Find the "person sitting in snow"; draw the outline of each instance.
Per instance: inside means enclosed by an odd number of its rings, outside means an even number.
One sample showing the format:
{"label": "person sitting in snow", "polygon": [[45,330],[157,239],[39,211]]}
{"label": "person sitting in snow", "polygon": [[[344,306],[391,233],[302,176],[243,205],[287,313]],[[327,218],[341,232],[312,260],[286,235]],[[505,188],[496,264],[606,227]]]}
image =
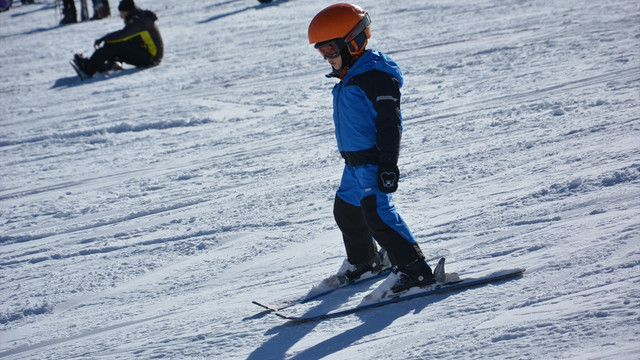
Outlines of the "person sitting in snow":
{"label": "person sitting in snow", "polygon": [[94,47],[97,49],[91,57],[87,59],[81,54],[75,54],[74,61],[79,69],[91,77],[97,72],[105,72],[116,68],[120,62],[142,67],[155,65],[159,64],[163,57],[163,41],[156,23],[157,17],[152,11],[142,10],[136,7],[133,0],[122,0],[119,5],[120,18],[124,19],[125,27],[121,30],[110,33],[95,41]]}
{"label": "person sitting in snow", "polygon": [[334,202],[334,217],[342,235],[347,257],[337,275],[354,282],[366,272],[381,273],[383,260],[377,249],[376,242],[384,249],[396,271],[392,276],[398,277],[390,290],[397,293],[412,287],[429,285],[435,282],[432,271],[408,226],[391,203],[392,195],[397,189],[400,174],[397,166],[402,129],[402,118],[400,108],[400,89],[403,79],[399,66],[389,56],[374,50],[366,50],[367,40],[370,36],[370,16],[361,8],[353,4],[339,3],[328,7],[318,13],[311,22],[308,29],[308,39],[333,68],[329,76],[340,79],[333,89],[333,117],[338,148],[345,161],[344,171]]}

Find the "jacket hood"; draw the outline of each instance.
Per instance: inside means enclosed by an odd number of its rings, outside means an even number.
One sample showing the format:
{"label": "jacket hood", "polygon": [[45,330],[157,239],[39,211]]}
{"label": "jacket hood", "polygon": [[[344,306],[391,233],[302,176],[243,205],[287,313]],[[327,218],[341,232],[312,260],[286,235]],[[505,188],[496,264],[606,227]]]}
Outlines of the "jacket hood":
{"label": "jacket hood", "polygon": [[134,20],[136,18],[141,19],[139,20],[154,22],[158,20],[157,15],[153,12],[149,10],[144,10],[137,8],[136,9],[130,12],[124,20],[125,24],[127,24]]}

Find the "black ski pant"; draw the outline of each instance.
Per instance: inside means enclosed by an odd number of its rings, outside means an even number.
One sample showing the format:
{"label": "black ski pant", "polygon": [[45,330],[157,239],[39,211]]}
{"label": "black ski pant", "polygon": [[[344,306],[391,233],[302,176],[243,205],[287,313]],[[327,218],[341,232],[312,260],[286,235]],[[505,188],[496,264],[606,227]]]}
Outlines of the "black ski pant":
{"label": "black ski pant", "polygon": [[401,267],[410,263],[424,256],[418,244],[409,242],[395,230],[383,221],[378,212],[376,195],[371,195],[361,199],[361,206],[354,206],[336,196],[334,204],[334,216],[337,224],[342,233],[348,261],[353,264],[359,264],[368,262],[374,257],[377,250],[374,240],[386,251],[392,264]]}
{"label": "black ski pant", "polygon": [[74,0],[63,0],[63,15],[72,17],[75,19],[77,16],[75,4]]}
{"label": "black ski pant", "polygon": [[96,50],[89,60],[86,71],[88,75],[92,76],[96,71],[105,71],[111,69],[115,61],[119,61],[136,66],[149,66],[154,65],[155,59],[143,48],[134,43],[125,41],[126,42],[112,43],[107,43],[102,47]]}

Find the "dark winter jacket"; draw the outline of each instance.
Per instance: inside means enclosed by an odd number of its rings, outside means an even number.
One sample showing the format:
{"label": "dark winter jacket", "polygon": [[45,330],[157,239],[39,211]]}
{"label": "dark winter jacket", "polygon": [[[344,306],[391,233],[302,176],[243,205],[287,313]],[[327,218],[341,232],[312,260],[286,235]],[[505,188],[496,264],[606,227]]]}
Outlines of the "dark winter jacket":
{"label": "dark winter jacket", "polygon": [[367,164],[384,164],[397,165],[402,129],[402,118],[400,108],[400,88],[403,82],[403,78],[398,64],[386,55],[370,49],[358,59],[346,73],[342,81],[335,86],[332,92],[333,96],[335,133],[339,149],[347,165],[356,166]]}
{"label": "dark winter jacket", "polygon": [[121,30],[110,33],[98,40],[111,44],[121,42],[132,42],[146,49],[150,56],[150,63],[158,64],[163,59],[163,41],[156,23],[157,17],[152,11],[137,9],[131,11],[124,20],[125,27]]}

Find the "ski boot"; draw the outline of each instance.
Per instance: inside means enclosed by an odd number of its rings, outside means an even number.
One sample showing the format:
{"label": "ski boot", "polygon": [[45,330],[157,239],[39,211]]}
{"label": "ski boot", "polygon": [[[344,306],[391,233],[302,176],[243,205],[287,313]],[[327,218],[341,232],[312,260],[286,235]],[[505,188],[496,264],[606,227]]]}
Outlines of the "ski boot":
{"label": "ski boot", "polygon": [[361,279],[365,274],[367,277],[373,276],[392,268],[392,266],[385,251],[381,249],[379,252],[377,252],[373,259],[366,263],[356,265],[352,264],[346,259],[343,262],[342,266],[335,275],[332,275],[322,280],[320,284],[314,286],[310,294],[326,291],[328,289],[341,287],[347,284]]}
{"label": "ski boot", "polygon": [[348,280],[350,282],[358,280],[362,275],[370,271],[372,274],[376,274],[382,271],[384,266],[384,257],[385,255],[383,250],[381,250],[382,254],[379,252],[376,253],[373,259],[365,263],[358,264],[354,265],[345,260],[345,263],[343,265],[344,275]]}
{"label": "ski boot", "polygon": [[395,283],[391,288],[392,293],[398,293],[413,287],[420,287],[432,284],[436,282],[431,269],[424,259],[420,258],[404,266],[399,266],[396,270],[397,279]]}

